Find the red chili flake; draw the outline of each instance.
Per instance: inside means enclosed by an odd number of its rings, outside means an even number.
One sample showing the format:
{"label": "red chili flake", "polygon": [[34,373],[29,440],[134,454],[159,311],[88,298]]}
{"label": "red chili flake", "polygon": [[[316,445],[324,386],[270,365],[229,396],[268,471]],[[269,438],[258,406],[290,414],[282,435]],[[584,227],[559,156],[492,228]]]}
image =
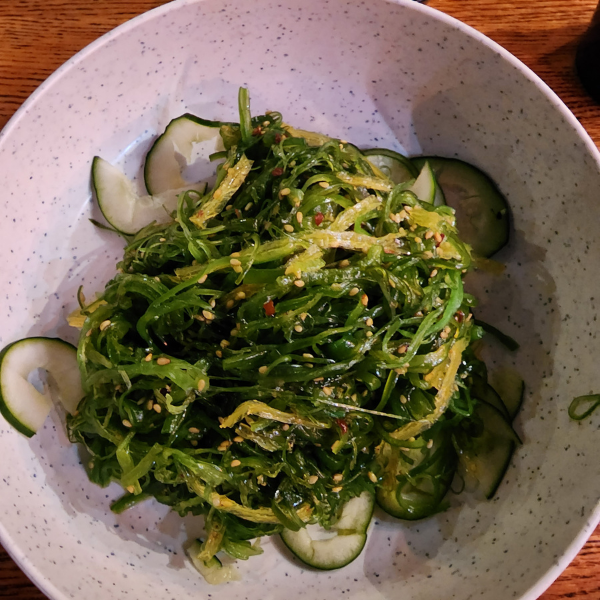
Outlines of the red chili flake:
{"label": "red chili flake", "polygon": [[346,422],[343,418],[339,418],[335,420],[336,423],[339,427],[343,434],[344,434],[348,431],[348,427]]}
{"label": "red chili flake", "polygon": [[283,168],[279,167],[276,167],[276,168],[272,170],[272,176],[277,177],[281,176],[284,172]]}
{"label": "red chili flake", "polygon": [[242,215],[240,210],[236,208],[235,210],[234,208],[236,216],[240,220]]}
{"label": "red chili flake", "polygon": [[275,315],[276,311],[275,306],[273,300],[270,300],[262,305],[265,311],[266,316],[270,317]]}
{"label": "red chili flake", "polygon": [[395,254],[393,250],[389,248],[384,248],[384,253],[389,254]]}
{"label": "red chili flake", "polygon": [[462,323],[464,321],[465,315],[463,311],[462,310],[458,310],[455,316],[456,320],[458,323]]}
{"label": "red chili flake", "polygon": [[317,226],[318,226],[322,223],[324,219],[324,215],[321,213],[319,212],[315,214],[314,221]]}
{"label": "red chili flake", "polygon": [[436,248],[439,247],[444,240],[445,238],[445,234],[440,234],[440,241],[436,243]]}
{"label": "red chili flake", "polygon": [[258,136],[262,134],[262,130],[260,126],[258,126],[252,130],[252,136]]}
{"label": "red chili flake", "polygon": [[278,132],[278,134],[276,134],[274,140],[276,144],[279,144],[281,141],[281,136]]}

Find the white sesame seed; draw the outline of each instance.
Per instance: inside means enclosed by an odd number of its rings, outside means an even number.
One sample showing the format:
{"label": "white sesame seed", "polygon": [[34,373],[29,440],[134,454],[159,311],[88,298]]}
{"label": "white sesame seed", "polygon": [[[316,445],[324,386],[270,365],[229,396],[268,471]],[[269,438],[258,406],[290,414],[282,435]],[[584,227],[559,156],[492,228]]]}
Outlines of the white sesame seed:
{"label": "white sesame seed", "polygon": [[426,240],[427,240],[431,239],[434,235],[434,232],[430,230],[428,230],[425,234],[424,236]]}
{"label": "white sesame seed", "polygon": [[438,274],[438,270],[437,269],[433,269],[430,274],[431,279],[432,278],[434,277]]}
{"label": "white sesame seed", "polygon": [[284,425],[283,423],[282,430],[284,431],[288,431],[290,427],[289,424],[285,423]]}
{"label": "white sesame seed", "polygon": [[348,142],[346,140],[342,139],[340,141],[341,144],[348,144]]}
{"label": "white sesame seed", "polygon": [[325,386],[325,387],[322,388],[323,392],[328,396],[331,396],[333,392],[333,389],[330,387]]}
{"label": "white sesame seed", "polygon": [[303,220],[303,213],[301,212],[297,212],[296,214],[296,218],[298,223],[301,224]]}
{"label": "white sesame seed", "polygon": [[435,242],[439,244],[442,240],[443,239],[440,233],[439,232],[435,232],[434,235]]}
{"label": "white sesame seed", "polygon": [[237,329],[233,329],[230,331],[230,335],[234,337],[238,335],[238,333],[239,333]]}
{"label": "white sesame seed", "polygon": [[93,331],[93,329],[89,329],[86,333],[86,337],[90,337],[92,335]]}
{"label": "white sesame seed", "polygon": [[369,330],[370,331],[366,331],[366,337],[371,337],[373,336],[373,332]]}
{"label": "white sesame seed", "polygon": [[300,325],[296,325],[295,327],[294,325],[294,330],[299,333],[303,331],[303,327]]}
{"label": "white sesame seed", "polygon": [[162,366],[167,365],[172,361],[168,358],[164,357],[161,357],[156,360],[157,364]]}
{"label": "white sesame seed", "polygon": [[358,291],[360,291],[358,287],[354,287],[349,291],[349,295],[352,296],[354,296],[360,292]]}
{"label": "white sesame seed", "polygon": [[376,483],[378,480],[377,476],[372,472],[368,472],[368,476],[371,482]]}
{"label": "white sesame seed", "polygon": [[408,345],[404,344],[400,346],[399,346],[397,350],[398,353],[401,354],[406,353],[408,349]]}
{"label": "white sesame seed", "polygon": [[239,259],[235,258],[231,258],[230,261],[229,260],[231,266],[239,266],[241,265],[241,261]]}
{"label": "white sesame seed", "polygon": [[366,307],[368,304],[368,296],[365,294],[364,293],[361,297],[361,304]]}
{"label": "white sesame seed", "polygon": [[253,204],[254,203],[250,202],[245,206],[244,210],[248,211],[253,205]]}
{"label": "white sesame seed", "polygon": [[294,231],[294,230],[293,226],[289,224],[285,224],[284,227],[284,229],[285,231],[290,233]]}
{"label": "white sesame seed", "polygon": [[340,261],[338,265],[340,268],[344,268],[349,266],[350,265],[350,261],[346,259],[345,259],[341,261]]}
{"label": "white sesame seed", "polygon": [[234,300],[231,299],[226,302],[226,308],[229,309],[233,307],[235,303]]}
{"label": "white sesame seed", "polygon": [[406,404],[408,400],[407,400],[406,396],[402,395],[401,394],[400,399],[401,404]]}
{"label": "white sesame seed", "polygon": [[286,196],[290,194],[291,190],[288,188],[284,188],[279,192],[281,196]]}
{"label": "white sesame seed", "polygon": [[224,339],[222,341],[221,339],[220,346],[223,348],[229,347],[230,343],[228,340]]}
{"label": "white sesame seed", "polygon": [[231,467],[237,467],[241,465],[241,461],[237,459],[236,459],[231,462]]}
{"label": "white sesame seed", "polygon": [[322,181],[318,183],[320,184],[319,185],[323,188],[328,188],[329,186],[328,182]]}
{"label": "white sesame seed", "polygon": [[153,400],[148,400],[146,404],[146,409],[148,410],[152,410],[154,404]]}
{"label": "white sesame seed", "polygon": [[216,301],[213,297],[208,304],[210,305],[212,309],[213,308],[216,306]]}
{"label": "white sesame seed", "polygon": [[312,475],[308,477],[308,482],[310,485],[314,485],[318,480],[318,476],[316,475]]}
{"label": "white sesame seed", "polygon": [[258,370],[260,374],[265,374],[268,370],[268,366],[264,366],[263,364]]}
{"label": "white sesame seed", "polygon": [[237,436],[233,438],[233,441],[237,443],[240,443],[244,441],[244,437],[243,439],[241,436]]}
{"label": "white sesame seed", "polygon": [[240,252],[234,252],[230,254],[230,258],[236,258],[241,256]]}
{"label": "white sesame seed", "polygon": [[166,238],[162,237],[158,240],[161,242],[165,242],[166,240]]}
{"label": "white sesame seed", "polygon": [[314,364],[310,363],[305,363],[304,366],[308,368],[313,368],[314,366]]}
{"label": "white sesame seed", "polygon": [[144,362],[150,362],[152,359],[153,355],[154,354],[150,353],[148,354],[147,354],[144,360],[146,361]]}
{"label": "white sesame seed", "polygon": [[428,440],[427,444],[427,448],[430,449],[433,447],[433,439],[429,439],[431,440]]}
{"label": "white sesame seed", "polygon": [[343,478],[343,474],[341,473],[335,473],[332,478],[334,482],[339,483]]}
{"label": "white sesame seed", "polygon": [[239,273],[241,273],[243,269],[242,268],[241,266],[234,266],[233,268],[234,272]]}
{"label": "white sesame seed", "polygon": [[112,324],[110,320],[106,320],[102,322],[99,327],[100,331],[103,331]]}
{"label": "white sesame seed", "polygon": [[207,280],[207,275],[205,274],[198,279],[198,283],[202,284],[203,283]]}
{"label": "white sesame seed", "polygon": [[365,322],[368,327],[372,327],[373,325],[373,319],[370,317],[366,319],[366,322]]}
{"label": "white sesame seed", "polygon": [[422,243],[422,239],[420,237],[416,236],[415,237],[414,239],[415,243],[420,244]]}
{"label": "white sesame seed", "polygon": [[215,354],[218,358],[222,358],[223,355],[221,350],[217,350],[216,352],[215,350]]}
{"label": "white sesame seed", "polygon": [[211,312],[207,310],[203,310],[202,313],[203,316],[209,321],[214,319],[215,317],[214,313]]}
{"label": "white sesame seed", "polygon": [[125,427],[130,428],[132,427],[132,423],[129,420],[125,419],[122,422],[122,423]]}
{"label": "white sesame seed", "polygon": [[308,353],[303,353],[302,357],[303,356],[304,358],[308,358],[310,359],[315,357],[312,354]]}
{"label": "white sesame seed", "polygon": [[157,403],[156,402],[153,406],[153,410],[159,414],[161,413],[162,409],[162,407]]}
{"label": "white sesame seed", "polygon": [[308,313],[304,312],[300,314],[300,318],[303,322],[308,317]]}
{"label": "white sesame seed", "polygon": [[241,291],[240,291],[236,293],[235,298],[237,300],[241,300],[246,298],[246,296],[245,292]]}
{"label": "white sesame seed", "polygon": [[295,286],[300,288],[305,286],[305,282],[302,280],[295,280],[294,283]]}
{"label": "white sesame seed", "polygon": [[197,428],[195,427],[191,427],[188,429],[189,433],[195,434],[199,434],[200,432],[201,431]]}
{"label": "white sesame seed", "polygon": [[344,488],[341,486],[337,486],[333,488],[332,487],[332,492],[337,493],[339,493]]}
{"label": "white sesame seed", "polygon": [[201,378],[198,382],[197,387],[198,392],[202,392],[205,388],[206,384],[206,381],[202,379]]}

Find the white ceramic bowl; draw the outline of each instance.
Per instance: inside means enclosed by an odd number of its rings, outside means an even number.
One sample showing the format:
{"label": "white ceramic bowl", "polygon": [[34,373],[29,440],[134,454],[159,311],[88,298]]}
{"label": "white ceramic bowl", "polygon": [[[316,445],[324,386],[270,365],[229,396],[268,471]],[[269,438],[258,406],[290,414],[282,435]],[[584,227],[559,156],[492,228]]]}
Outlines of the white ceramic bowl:
{"label": "white ceramic bowl", "polygon": [[519,339],[523,347],[514,359],[527,380],[528,395],[516,425],[524,440],[494,501],[484,503],[467,502],[425,522],[400,523],[379,514],[361,559],[339,572],[309,572],[290,559],[276,541],[265,542],[266,554],[243,565],[243,582],[210,589],[188,566],[181,550],[182,540],[198,531],[198,521],[180,518],[149,502],[119,517],[108,512],[109,500],[120,493],[117,487],[102,490],[89,483],[78,460],[77,449],[67,443],[58,415],[52,414],[43,431],[29,442],[0,420],[0,536],[3,544],[39,587],[52,598],[215,599],[337,598],[480,599],[536,598],[573,557],[599,520],[600,463],[594,450],[600,416],[576,425],[565,413],[571,397],[598,389],[596,310],[600,300],[597,274],[600,171],[597,151],[575,119],[553,93],[522,64],[485,37],[443,14],[409,1],[361,3],[341,0],[252,0],[180,0],[135,19],[85,49],[42,85],[0,135],[0,259],[4,276],[0,344],[40,332],[74,339],[63,319],[74,306],[75,289],[83,282],[88,294],[103,287],[122,249],[117,239],[92,227],[86,219],[99,214],[90,201],[89,163],[95,154],[123,164],[134,176],[153,137],[172,118],[187,110],[209,118],[234,119],[238,85],[250,86],[254,110],[279,109],[296,126],[331,133],[364,146],[388,146],[409,152],[457,156],[482,167],[495,179],[510,201],[516,227],[510,245],[498,257],[509,264],[504,278],[490,278],[481,289],[489,318]]}

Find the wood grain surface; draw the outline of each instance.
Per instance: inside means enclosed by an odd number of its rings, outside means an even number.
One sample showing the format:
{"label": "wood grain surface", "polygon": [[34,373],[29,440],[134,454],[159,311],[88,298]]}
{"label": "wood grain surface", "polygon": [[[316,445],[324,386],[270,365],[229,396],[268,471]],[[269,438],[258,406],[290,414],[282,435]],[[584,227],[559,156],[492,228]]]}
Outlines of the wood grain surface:
{"label": "wood grain surface", "polygon": [[[135,16],[165,3],[158,0],[0,0],[0,129],[31,93],[56,69],[74,54],[106,32]],[[429,5],[451,15],[476,28],[509,50],[537,73],[561,98],[585,127],[596,144],[600,146],[600,106],[587,97],[576,79],[573,69],[574,54],[577,42],[587,27],[597,2],[592,0],[430,0]],[[600,527],[593,535],[574,561],[542,597],[543,600],[600,600]],[[41,600],[45,597],[31,583],[0,547],[0,597],[23,600]]]}

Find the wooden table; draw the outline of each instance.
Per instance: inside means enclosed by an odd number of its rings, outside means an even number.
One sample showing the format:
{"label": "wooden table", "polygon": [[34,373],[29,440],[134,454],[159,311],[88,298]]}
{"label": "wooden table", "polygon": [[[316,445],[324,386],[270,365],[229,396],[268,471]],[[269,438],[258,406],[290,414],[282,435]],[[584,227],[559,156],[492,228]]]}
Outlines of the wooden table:
{"label": "wooden table", "polygon": [[[25,99],[58,67],[83,47],[114,27],[139,14],[165,3],[160,0],[0,0],[0,129]],[[600,105],[594,103],[584,94],[573,72],[574,53],[577,41],[589,23],[597,0],[443,0],[430,0],[429,4],[469,24],[501,44],[530,67],[554,89],[585,127],[596,144],[600,146]],[[573,599],[600,600],[600,527],[569,567],[543,596],[543,600]],[[0,547],[0,598],[17,598],[21,600],[43,600],[44,596],[34,587]]]}

